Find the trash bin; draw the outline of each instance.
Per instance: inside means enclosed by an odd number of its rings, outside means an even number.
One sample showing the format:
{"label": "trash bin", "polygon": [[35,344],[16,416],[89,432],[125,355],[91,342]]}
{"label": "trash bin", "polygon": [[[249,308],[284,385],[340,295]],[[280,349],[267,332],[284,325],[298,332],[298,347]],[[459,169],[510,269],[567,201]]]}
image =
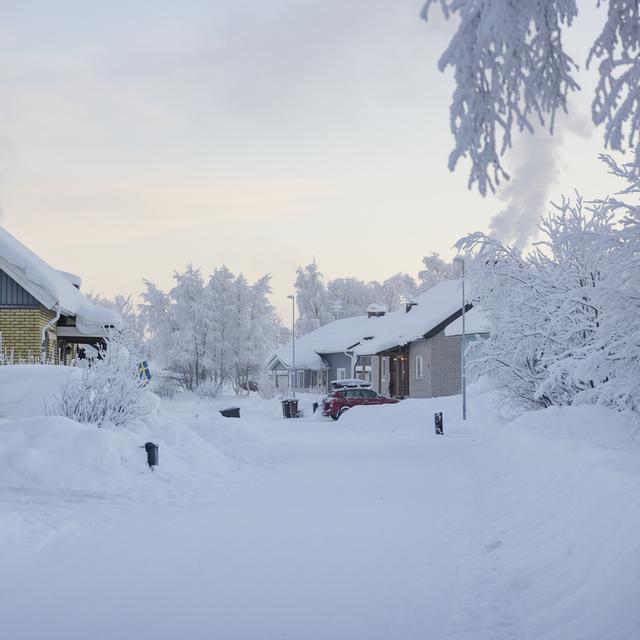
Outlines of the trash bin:
{"label": "trash bin", "polygon": [[147,459],[148,465],[151,469],[154,466],[158,466],[159,460],[159,448],[157,444],[151,442],[147,442],[144,446],[147,454]]}
{"label": "trash bin", "polygon": [[232,418],[240,418],[240,408],[238,407],[233,407],[222,410],[219,411],[223,417]]}
{"label": "trash bin", "polygon": [[434,414],[434,418],[435,430],[436,435],[443,435],[443,416],[442,412],[438,412]]}
{"label": "trash bin", "polygon": [[283,418],[294,418],[298,417],[299,412],[297,399],[288,399],[282,401]]}

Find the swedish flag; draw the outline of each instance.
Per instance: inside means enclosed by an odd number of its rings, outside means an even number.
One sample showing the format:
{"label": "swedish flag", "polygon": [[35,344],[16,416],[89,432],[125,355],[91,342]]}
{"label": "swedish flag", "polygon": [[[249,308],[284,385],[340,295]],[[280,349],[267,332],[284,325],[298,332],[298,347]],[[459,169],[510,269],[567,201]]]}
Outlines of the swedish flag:
{"label": "swedish flag", "polygon": [[148,363],[147,361],[143,361],[139,363],[139,373],[140,379],[146,381],[144,382],[149,382],[152,378]]}

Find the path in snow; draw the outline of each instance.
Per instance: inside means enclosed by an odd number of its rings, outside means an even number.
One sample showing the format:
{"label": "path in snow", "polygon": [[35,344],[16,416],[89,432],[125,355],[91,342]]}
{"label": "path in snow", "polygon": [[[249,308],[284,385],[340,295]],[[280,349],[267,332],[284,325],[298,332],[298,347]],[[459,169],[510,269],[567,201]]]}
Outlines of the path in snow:
{"label": "path in snow", "polygon": [[[565,415],[581,418],[580,429],[600,433],[603,416],[582,413],[531,415],[532,431],[513,426],[481,432],[477,426],[446,428],[446,437],[435,437],[426,418],[424,434],[419,426],[434,407],[405,403],[389,410],[398,424],[413,416],[402,433],[378,432],[372,412],[360,420],[333,421],[267,419],[257,414],[239,424],[251,424],[263,434],[269,455],[257,455],[242,473],[225,477],[222,489],[196,502],[141,504],[139,500],[74,502],[14,497],[13,511],[35,524],[31,538],[0,547],[0,638],[14,640],[244,639],[359,640],[508,640],[623,640],[635,638],[640,619],[635,600],[640,586],[640,545],[636,542],[640,515],[640,485],[636,455],[625,438],[616,450],[610,430],[605,448],[588,444],[561,430]],[[194,417],[190,405],[174,405],[177,420],[189,423],[200,432],[210,423],[205,411]],[[555,421],[544,435],[542,419]],[[389,421],[375,412],[378,426]]]}
{"label": "path in snow", "polygon": [[469,441],[355,435],[328,421],[264,421],[261,427],[284,462],[264,470],[251,481],[239,483],[213,502],[163,510],[113,513],[97,527],[85,526],[57,536],[32,561],[16,566],[11,585],[1,589],[4,638],[177,638],[397,638],[442,637],[452,626],[451,618],[463,575],[468,574],[468,540],[460,540],[460,531],[474,530],[472,495],[463,461]]}

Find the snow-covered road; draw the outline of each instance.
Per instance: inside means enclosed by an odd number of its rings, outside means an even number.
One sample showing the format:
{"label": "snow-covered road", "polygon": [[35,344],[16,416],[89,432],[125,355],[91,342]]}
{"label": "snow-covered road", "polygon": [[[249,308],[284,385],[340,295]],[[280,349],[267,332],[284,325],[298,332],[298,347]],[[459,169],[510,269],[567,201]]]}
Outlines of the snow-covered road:
{"label": "snow-covered road", "polygon": [[[571,565],[571,550],[562,535],[566,525],[555,505],[529,513],[509,491],[514,482],[521,497],[532,493],[498,456],[494,465],[486,460],[490,439],[477,438],[472,429],[450,429],[443,439],[434,437],[427,418],[422,433],[391,433],[349,428],[349,421],[283,420],[262,418],[254,423],[271,450],[271,457],[237,474],[216,495],[152,506],[133,502],[31,504],[29,517],[51,520],[50,532],[0,555],[0,637],[10,639],[84,640],[173,639],[409,639],[606,638],[627,639],[634,623],[632,596],[608,609],[618,625],[608,627],[602,613],[572,613],[597,596],[597,583],[585,594],[579,579],[593,582],[587,566],[580,575]],[[550,580],[568,577],[559,587],[573,590],[562,604]],[[560,602],[560,610],[544,602],[545,597]],[[637,549],[624,562],[638,563]],[[529,442],[532,462],[535,468],[535,447]],[[566,561],[566,572],[553,566]],[[535,556],[540,549],[547,554],[543,560]]]}

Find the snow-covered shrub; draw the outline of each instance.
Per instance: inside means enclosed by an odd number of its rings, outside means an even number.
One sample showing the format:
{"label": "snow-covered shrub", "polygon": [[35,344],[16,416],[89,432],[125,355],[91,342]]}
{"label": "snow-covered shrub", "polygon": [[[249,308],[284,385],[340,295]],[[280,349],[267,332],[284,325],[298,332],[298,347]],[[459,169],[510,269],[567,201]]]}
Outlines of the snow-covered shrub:
{"label": "snow-covered shrub", "polygon": [[61,391],[59,402],[56,407],[49,408],[49,413],[68,417],[81,423],[101,425],[107,423],[122,426],[149,413],[152,407],[147,400],[146,380],[140,376],[138,359],[118,343],[117,339],[110,341],[107,348],[101,351],[98,358],[75,361],[75,366],[81,370],[80,376],[69,376]]}
{"label": "snow-covered shrub", "polygon": [[201,398],[206,399],[214,399],[219,395],[220,391],[220,385],[212,381],[208,381],[200,384],[195,390],[196,395]]}
{"label": "snow-covered shrub", "polygon": [[275,379],[273,375],[265,374],[262,379],[258,386],[259,392],[260,397],[264,399],[271,399],[277,396],[278,390],[275,384]]}
{"label": "snow-covered shrub", "polygon": [[472,257],[470,275],[473,294],[490,323],[490,337],[476,345],[471,367],[481,373],[490,373],[507,404],[520,409],[585,403],[606,405],[640,413],[640,228],[638,207],[610,199],[585,204],[579,196],[574,203],[566,199],[539,225],[544,239],[527,255],[484,234],[473,234],[459,242],[458,247]]}

